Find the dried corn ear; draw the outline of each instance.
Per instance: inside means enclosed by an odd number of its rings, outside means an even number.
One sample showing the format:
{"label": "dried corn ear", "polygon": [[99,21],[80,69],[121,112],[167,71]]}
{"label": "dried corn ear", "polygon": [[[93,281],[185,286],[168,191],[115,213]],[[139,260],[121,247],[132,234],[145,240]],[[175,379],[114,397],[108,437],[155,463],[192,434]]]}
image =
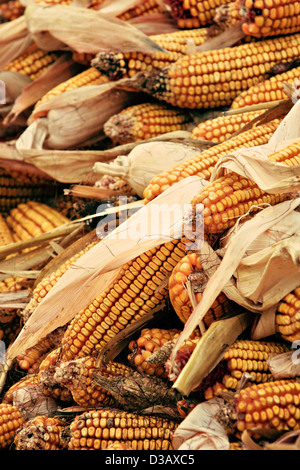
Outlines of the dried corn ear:
{"label": "dried corn ear", "polygon": [[104,124],[103,129],[106,136],[110,138],[114,144],[121,144],[154,138],[162,134],[179,130],[185,130],[191,121],[191,117],[188,113],[160,103],[141,103],[124,109],[119,113],[113,116]]}
{"label": "dried corn ear", "polygon": [[82,358],[67,362],[60,362],[53,368],[41,370],[39,374],[39,381],[47,388],[57,386],[68,389],[70,392],[74,401],[80,406],[84,407],[109,406],[113,406],[115,401],[111,394],[107,391],[98,386],[94,379],[95,372],[99,374],[103,377],[125,377],[133,373],[133,369],[120,363],[114,362],[110,362],[100,369],[97,366],[97,358],[91,356],[87,356]]}
{"label": "dried corn ear", "polygon": [[234,406],[233,418],[235,419],[235,425],[238,432],[242,432],[246,430],[255,434],[255,430],[268,430],[285,431],[298,430],[300,426],[300,383],[293,380],[277,380],[275,381],[252,385],[241,390],[236,394],[233,402]]}
{"label": "dried corn ear", "polygon": [[231,172],[224,176],[217,179],[208,185],[196,196],[191,201],[192,205],[202,203],[204,207],[203,213],[204,219],[204,232],[213,234],[220,233],[235,225],[239,218],[247,218],[257,211],[265,205],[274,205],[286,200],[286,195],[282,194],[268,194],[262,190],[252,181],[235,173]]}
{"label": "dried corn ear", "polygon": [[259,104],[262,103],[267,103],[273,101],[286,99],[287,97],[284,91],[283,83],[288,83],[297,87],[299,85],[300,77],[300,67],[296,67],[285,72],[277,74],[250,87],[239,94],[234,100],[231,105],[231,109],[236,109]]}
{"label": "dried corn ear", "polygon": [[104,450],[117,442],[123,442],[130,445],[133,450],[172,450],[171,440],[173,432],[177,429],[177,423],[171,420],[154,416],[140,415],[117,410],[104,410],[87,411],[76,417],[70,425],[70,430],[71,436],[67,450]]}
{"label": "dried corn ear", "polygon": [[275,64],[294,60],[299,56],[300,46],[299,35],[295,34],[291,36],[285,36],[237,46],[210,51],[200,52],[184,56],[171,65],[161,70],[152,70],[140,85],[141,89],[156,98],[164,101],[174,106],[193,109],[214,108],[226,106],[230,106],[233,101],[239,93],[258,83]]}
{"label": "dried corn ear", "polygon": [[14,242],[13,236],[9,227],[4,217],[0,214],[0,246],[4,246],[11,243],[15,243]]}
{"label": "dried corn ear", "polygon": [[10,21],[12,21],[18,18],[24,14],[25,8],[23,4],[18,0],[11,0],[4,3],[0,4],[0,23],[4,23]]}
{"label": "dried corn ear", "polygon": [[276,332],[280,334],[284,339],[290,342],[299,341],[300,339],[300,287],[298,287],[285,296],[278,304],[275,316]]}
{"label": "dried corn ear", "polygon": [[96,68],[100,73],[106,75],[111,79],[118,79],[126,77],[132,77],[141,71],[148,72],[154,69],[161,69],[171,64],[190,51],[190,49],[203,44],[206,39],[207,31],[204,27],[195,30],[177,31],[172,33],[155,35],[150,35],[150,39],[157,43],[164,51],[151,53],[144,53],[137,51],[113,53],[99,52],[94,58],[90,55],[75,55],[74,60],[85,64],[90,62],[92,66]]}
{"label": "dried corn ear", "polygon": [[221,361],[212,374],[205,379],[206,384],[201,384],[204,389],[205,399],[210,399],[218,395],[222,392],[230,390],[237,390],[241,382],[243,374],[246,373],[251,376],[251,380],[250,384],[269,382],[274,380],[268,365],[267,361],[269,357],[289,351],[288,346],[284,343],[268,341],[238,340],[231,345],[225,353]]}
{"label": "dried corn ear", "polygon": [[50,65],[56,61],[58,57],[59,57],[57,53],[44,51],[44,50],[37,49],[37,50],[24,53],[24,54],[18,57],[6,65],[3,69],[5,71],[13,71],[18,72],[27,76],[34,80],[40,76]]}
{"label": "dried corn ear", "polygon": [[[98,85],[109,82],[108,76],[103,75],[97,70],[93,66],[87,69],[65,81],[56,86],[49,91],[35,104],[35,110],[40,104],[44,103],[52,98],[70,90],[72,90],[83,87],[83,86]],[[39,113],[35,113],[35,118],[43,116]]]}
{"label": "dried corn ear", "polygon": [[145,203],[147,203],[178,182],[187,177],[196,175],[205,180],[210,180],[212,172],[216,164],[220,157],[226,154],[245,147],[249,147],[266,144],[277,128],[279,124],[280,120],[275,120],[269,123],[259,126],[242,133],[222,143],[203,151],[194,157],[186,160],[166,171],[161,172],[150,181],[143,194]]}
{"label": "dried corn ear", "polygon": [[57,365],[60,361],[61,355],[61,347],[57,347],[48,353],[41,363],[37,374],[39,382],[43,385],[43,393],[48,396],[63,403],[73,402],[71,392],[67,388],[60,385],[56,383],[50,384],[50,381],[47,381],[47,384],[41,380],[42,377],[49,376],[55,372]]}
{"label": "dried corn ear", "polygon": [[1,403],[0,406],[0,448],[4,449],[9,447],[12,443],[14,439],[16,432],[21,425],[25,422],[25,419],[17,407],[11,404],[5,403]]}
{"label": "dried corn ear", "polygon": [[43,202],[54,196],[57,192],[58,188],[50,178],[38,176],[24,172],[14,171],[0,168],[0,213],[7,216],[7,213],[21,203],[25,203],[30,200],[33,200],[37,202]]}
{"label": "dried corn ear", "polygon": [[180,330],[174,329],[152,328],[144,328],[137,339],[130,342],[128,346],[130,352],[128,356],[129,363],[133,365],[136,369],[142,373],[145,373],[149,375],[155,375],[159,377],[166,377],[167,375],[164,367],[165,359],[164,357],[159,360],[151,361],[151,356],[157,351],[161,352],[161,348],[167,343],[171,343],[173,346],[173,340],[180,334]]}
{"label": "dried corn ear", "polygon": [[[126,21],[130,20],[130,19],[145,15],[162,12],[163,10],[161,3],[157,0],[143,0],[138,3],[132,7],[128,9],[122,13],[118,15],[117,15],[120,20]],[[99,0],[96,0],[96,3],[99,3]],[[100,4],[101,4],[103,0],[100,0]]]}
{"label": "dried corn ear", "polygon": [[61,327],[48,334],[47,336],[43,338],[35,345],[27,349],[24,353],[20,354],[15,358],[19,368],[25,371],[29,374],[36,373],[38,370],[41,363],[49,352],[60,344],[61,339],[65,328]]}
{"label": "dried corn ear", "polygon": [[233,136],[233,134],[241,130],[247,124],[254,119],[264,112],[262,111],[252,112],[247,112],[234,115],[221,116],[211,119],[205,121],[197,125],[192,131],[191,135],[191,139],[200,140],[207,140],[218,143],[221,143]]}
{"label": "dried corn ear", "polygon": [[31,374],[33,375],[26,376],[15,383],[9,387],[7,391],[5,393],[2,399],[2,403],[6,403],[13,404],[13,401],[14,393],[19,390],[29,387],[34,387],[39,386],[39,382],[38,375],[36,374]]}
{"label": "dried corn ear", "polygon": [[62,450],[66,446],[66,442],[62,436],[65,425],[58,419],[45,416],[37,416],[23,424],[16,434],[14,439],[15,449],[18,450]]}
{"label": "dried corn ear", "polygon": [[177,61],[183,54],[176,52],[161,51],[150,54],[139,52],[110,52],[99,52],[91,62],[92,67],[96,68],[100,73],[106,75],[111,80],[115,80],[127,77],[133,77],[140,72],[148,72],[154,69],[161,69]]}
{"label": "dried corn ear", "polygon": [[170,6],[173,18],[175,19],[179,27],[188,28],[193,28],[206,25],[210,25],[213,21],[216,9],[221,5],[229,3],[229,0],[218,0],[214,2],[204,2],[200,0],[166,0],[166,4]]}
{"label": "dried corn ear", "polygon": [[299,2],[292,0],[288,0],[281,2],[273,0],[237,0],[235,5],[237,10],[243,21],[242,28],[245,34],[259,38],[291,34],[300,31],[300,7]]}
{"label": "dried corn ear", "polygon": [[35,237],[52,230],[70,221],[53,208],[45,204],[33,201],[29,201],[26,203],[20,204],[15,208],[10,211],[10,213],[6,219],[6,221],[11,230],[22,240],[26,240]]}
{"label": "dried corn ear", "polygon": [[176,264],[185,254],[185,239],[165,243],[147,251],[123,266],[113,286],[109,287],[84,309],[77,313],[70,323],[62,340],[62,360],[67,361],[76,357],[91,355],[96,351],[101,349],[106,343],[129,324],[140,318],[167,298],[168,290],[163,283]]}
{"label": "dried corn ear", "polygon": [[25,308],[22,312],[22,316],[25,322],[26,322],[33,312],[51,289],[69,268],[82,256],[99,241],[98,240],[89,244],[84,248],[76,253],[64,262],[53,272],[41,280],[32,291],[32,296],[29,302]]}
{"label": "dried corn ear", "polygon": [[[194,308],[201,300],[207,283],[209,279],[202,266],[198,253],[189,253],[178,262],[173,270],[169,280],[169,295],[171,303],[180,320],[184,323],[186,323]],[[230,303],[225,294],[221,292],[207,312],[203,320],[205,329],[214,321],[218,319],[230,311]]]}

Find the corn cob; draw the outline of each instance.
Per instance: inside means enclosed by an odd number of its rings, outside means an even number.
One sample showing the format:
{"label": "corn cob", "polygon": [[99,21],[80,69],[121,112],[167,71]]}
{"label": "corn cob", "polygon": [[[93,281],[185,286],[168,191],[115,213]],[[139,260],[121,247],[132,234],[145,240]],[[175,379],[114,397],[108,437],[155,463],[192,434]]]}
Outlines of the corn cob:
{"label": "corn cob", "polygon": [[47,396],[51,397],[58,401],[62,403],[73,402],[71,392],[67,388],[60,385],[56,383],[50,384],[48,380],[48,382],[42,382],[42,377],[48,376],[56,370],[57,365],[60,361],[61,353],[61,347],[57,347],[48,353],[41,363],[37,372],[39,382],[43,387],[43,393]]}
{"label": "corn cob", "polygon": [[212,24],[215,13],[217,7],[230,2],[227,0],[218,0],[214,2],[204,2],[200,0],[167,0],[166,3],[170,6],[173,18],[176,20],[179,27],[189,27],[193,28],[207,25]]}
{"label": "corn cob", "polygon": [[[193,310],[193,301],[196,305],[201,301],[208,279],[207,275],[201,264],[200,258],[197,253],[189,253],[180,260],[173,270],[169,280],[169,295],[171,303],[180,320],[184,323],[186,323]],[[230,303],[224,293],[220,293],[206,314],[203,320],[204,325],[206,328],[214,321],[230,311]],[[194,299],[190,299],[189,292],[187,288],[187,283],[191,282],[191,288]]]}
{"label": "corn cob", "polygon": [[163,48],[170,52],[179,52],[183,54],[187,53],[187,48],[190,43],[194,44],[196,46],[200,46],[206,41],[208,33],[208,29],[204,27],[200,28],[189,30],[190,29],[177,31],[171,33],[154,35],[150,36],[150,38]]}
{"label": "corn cob", "polygon": [[288,83],[292,85],[299,85],[300,75],[300,67],[296,67],[292,69],[282,73],[277,74],[259,83],[240,93],[234,100],[231,105],[232,110],[261,103],[265,103],[278,100],[286,99],[287,97],[284,91],[283,84]]}
{"label": "corn cob", "polygon": [[284,297],[279,303],[277,307],[275,318],[276,327],[276,331],[282,336],[282,338],[290,342],[292,342],[300,340],[300,287],[298,287]]}
{"label": "corn cob", "polygon": [[179,335],[180,331],[175,329],[168,330],[160,328],[143,328],[138,339],[130,342],[128,346],[130,353],[128,356],[129,363],[133,365],[139,372],[148,374],[149,375],[155,375],[159,377],[166,377],[167,375],[164,366],[164,361],[156,363],[148,362],[147,361],[155,351],[158,351],[164,345],[169,342],[172,342]]}
{"label": "corn cob", "polygon": [[255,84],[277,63],[291,61],[299,56],[300,46],[299,35],[295,35],[276,38],[212,51],[206,51],[184,56],[171,65],[161,70],[152,70],[145,78],[144,82],[139,84],[140,88],[154,97],[164,101],[174,106],[193,109],[214,108],[225,106],[230,106],[232,102],[240,92]]}
{"label": "corn cob", "polygon": [[110,138],[115,145],[138,141],[152,138],[168,132],[186,129],[191,121],[189,114],[165,105],[153,103],[141,103],[124,109],[119,113],[111,117],[104,125],[103,129],[106,136]]}
{"label": "corn cob", "polygon": [[33,174],[29,175],[20,172],[8,171],[4,169],[0,169],[0,185],[1,189],[0,202],[0,213],[7,214],[10,210],[18,205],[18,204],[27,202],[29,200],[34,200],[37,202],[42,202],[54,196],[57,189],[50,178],[49,179],[45,178],[37,177]]}
{"label": "corn cob", "polygon": [[11,0],[7,2],[0,4],[0,23],[9,22],[7,21],[12,21],[23,15],[25,8],[19,1],[20,0]]}
{"label": "corn cob", "polygon": [[64,328],[58,328],[43,338],[35,345],[27,349],[24,353],[20,354],[15,358],[19,368],[25,371],[29,374],[36,373],[38,370],[41,363],[49,352],[58,346],[60,342],[62,336],[64,332]]}
{"label": "corn cob", "polygon": [[75,315],[70,323],[62,340],[62,360],[67,361],[77,357],[91,355],[103,346],[112,338],[129,324],[141,317],[167,298],[168,289],[164,287],[163,282],[176,264],[185,254],[185,239],[166,243],[147,251],[123,266],[119,275],[113,286],[109,287],[84,309]]}
{"label": "corn cob", "polygon": [[98,240],[89,244],[84,248],[76,253],[59,266],[56,270],[41,280],[32,291],[32,296],[29,302],[23,311],[22,316],[25,323],[33,312],[51,289],[69,268],[71,266],[82,256],[98,242]]}
{"label": "corn cob", "polygon": [[254,119],[264,112],[262,111],[252,112],[247,112],[235,115],[221,116],[211,119],[205,121],[199,124],[192,131],[191,135],[191,139],[200,140],[207,140],[218,143],[221,143],[228,139],[232,137],[233,134],[243,128],[243,126],[247,124]]}
{"label": "corn cob", "polygon": [[122,13],[118,15],[118,18],[124,21],[127,21],[133,18],[134,18],[148,14],[158,13],[162,11],[163,11],[160,2],[156,0],[146,0],[142,1],[138,4]]}
{"label": "corn cob", "polygon": [[[237,340],[227,348],[222,359],[214,368],[193,391],[200,392],[200,396],[207,400],[218,396],[227,391],[235,391],[239,388],[243,374],[248,373],[251,384],[256,383],[262,383],[273,380],[267,361],[269,357],[289,351],[288,346],[284,343],[276,341]],[[171,371],[169,359],[166,363],[166,370],[170,381],[175,382],[194,351],[196,347],[200,337],[194,337],[185,342],[177,351]]]}
{"label": "corn cob", "polygon": [[39,381],[37,373],[32,375],[26,376],[12,385],[8,389],[5,393],[2,399],[2,403],[6,403],[13,404],[13,396],[15,392],[26,387],[34,387],[39,386]]}
{"label": "corn cob", "polygon": [[146,203],[150,201],[167,189],[183,179],[190,176],[196,175],[205,180],[210,180],[213,169],[220,157],[226,154],[245,147],[246,148],[267,143],[275,131],[280,121],[276,120],[265,125],[262,125],[242,133],[225,142],[214,146],[202,152],[198,155],[175,166],[169,170],[159,174],[152,179],[143,194]]}
{"label": "corn cob", "polygon": [[133,450],[172,450],[171,442],[172,434],[177,429],[177,423],[171,420],[147,415],[141,416],[131,413],[115,410],[107,410],[103,410],[91,411],[83,413],[75,418],[70,425],[71,436],[67,450],[105,450],[111,445],[116,443],[123,442],[130,445]]}
{"label": "corn cob", "polygon": [[58,58],[58,54],[53,52],[49,52],[37,49],[36,51],[30,52],[25,53],[12,61],[3,68],[4,71],[14,71],[29,76],[33,81],[37,78]]}
{"label": "corn cob", "polygon": [[[226,175],[217,179],[204,188],[199,195],[192,199],[191,204],[203,203],[204,207],[204,231],[207,233],[220,233],[229,228],[235,225],[238,218],[242,216],[248,217],[249,213],[257,212],[259,204],[265,204],[274,205],[285,200],[287,196],[284,194],[268,194],[260,189],[254,182],[237,174],[231,172]],[[292,166],[300,164],[299,148],[300,150],[300,142],[296,142],[288,145],[278,152],[271,153],[268,157],[271,162]]]}
{"label": "corn cob", "polygon": [[222,5],[217,8],[216,9],[214,17],[214,23],[215,23],[225,30],[238,23],[241,21],[241,17],[238,9],[236,5],[236,2],[232,1],[230,2]]}
{"label": "corn cob", "polygon": [[91,65],[97,69],[102,74],[106,75],[111,80],[115,80],[127,77],[134,77],[137,73],[142,72],[150,71],[154,69],[161,69],[177,61],[182,55],[180,52],[169,52],[156,52],[152,54],[148,54],[141,52],[123,52],[113,53],[99,52],[91,62]]}
{"label": "corn cob", "polygon": [[300,9],[299,2],[292,0],[287,0],[283,2],[278,2],[274,0],[236,0],[236,8],[240,15],[243,21],[242,28],[245,34],[259,38],[297,33],[300,29]]}
{"label": "corn cob", "polygon": [[[205,399],[209,400],[214,397],[225,391],[238,389],[242,377],[245,372],[251,375],[251,383],[261,383],[273,381],[273,377],[269,369],[267,361],[268,357],[290,351],[288,347],[285,343],[245,340],[238,340],[230,346],[224,355],[220,365],[216,367],[221,373],[219,378],[215,379],[217,376],[216,370],[212,375],[214,380],[210,385],[204,387]],[[208,383],[212,380],[209,377],[204,381]]]}
{"label": "corn cob", "polygon": [[18,237],[22,240],[26,240],[38,236],[64,224],[70,221],[67,218],[58,213],[55,209],[47,205],[33,201],[29,201],[26,203],[20,204],[15,208],[11,210],[9,215],[6,219],[6,221],[11,230],[15,232]]}
{"label": "corn cob", "polygon": [[67,362],[60,362],[53,370],[49,369],[45,369],[39,373],[39,379],[41,383],[47,387],[52,387],[58,385],[69,390],[74,401],[80,406],[84,407],[109,406],[113,406],[115,401],[110,393],[99,386],[94,380],[94,375],[96,372],[103,377],[127,376],[133,373],[133,369],[120,363],[114,362],[110,362],[99,370],[96,364],[97,359],[91,356],[87,356],[82,358]]}
{"label": "corn cob", "polygon": [[259,206],[267,204],[272,205],[278,204],[286,199],[285,194],[268,194],[262,190],[252,181],[235,173],[231,172],[224,176],[219,178],[207,186],[196,196],[191,201],[191,205],[202,203],[204,207],[203,215],[204,217],[204,232],[213,234],[220,233],[235,225],[239,217],[248,217],[259,210]]}
{"label": "corn cob", "polygon": [[136,51],[120,53],[111,53],[101,52],[96,55],[94,59],[89,56],[76,55],[74,60],[85,63],[90,59],[92,66],[96,68],[99,72],[106,75],[111,79],[118,79],[126,77],[134,77],[138,72],[145,71],[150,71],[153,69],[161,69],[171,64],[187,53],[188,47],[191,42],[195,46],[203,44],[207,35],[207,30],[204,28],[200,28],[193,31],[184,31],[158,35],[152,35],[149,37],[166,51],[162,52],[157,52],[150,54]]}
{"label": "corn cob", "polygon": [[62,450],[66,446],[66,442],[62,436],[65,425],[58,419],[45,416],[37,416],[23,424],[16,434],[14,440],[15,450]]}
{"label": "corn cob", "polygon": [[4,246],[8,244],[13,243],[14,241],[11,231],[3,216],[0,213],[0,246]]}
{"label": "corn cob", "polygon": [[255,384],[240,391],[235,395],[234,402],[234,410],[235,426],[238,432],[242,432],[245,430],[251,431],[255,434],[255,429],[285,431],[298,430],[300,426],[300,383],[293,380],[278,380],[259,384]]}
{"label": "corn cob", "polygon": [[[15,292],[23,288],[24,279],[20,277],[14,276],[12,277],[7,278],[0,282],[0,293],[2,293]],[[13,239],[13,242],[11,242],[12,244],[15,240]]]}
{"label": "corn cob", "polygon": [[[44,103],[55,96],[57,96],[67,91],[79,88],[84,86],[104,84],[103,83],[108,83],[109,79],[105,75],[101,75],[95,68],[91,67],[61,83],[52,89],[48,92],[35,104],[35,110],[40,104]],[[36,114],[35,117],[41,117],[41,114]]]}
{"label": "corn cob", "polygon": [[25,419],[17,407],[10,404],[5,403],[1,403],[0,406],[0,448],[4,449],[8,447],[13,441],[15,434],[17,430],[25,421]]}

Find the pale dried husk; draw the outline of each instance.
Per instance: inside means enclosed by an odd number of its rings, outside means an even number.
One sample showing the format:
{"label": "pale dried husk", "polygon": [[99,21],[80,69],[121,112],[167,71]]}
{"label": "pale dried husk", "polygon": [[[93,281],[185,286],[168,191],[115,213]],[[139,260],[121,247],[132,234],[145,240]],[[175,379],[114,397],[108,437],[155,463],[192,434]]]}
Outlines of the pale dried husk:
{"label": "pale dried husk", "polygon": [[299,350],[289,351],[284,353],[272,356],[272,354],[267,360],[267,362],[269,369],[275,380],[286,379],[292,379],[300,377],[300,367]]}
{"label": "pale dried husk", "polygon": [[39,48],[46,50],[72,50],[81,53],[88,53],[95,54],[102,51],[113,51],[118,52],[139,51],[147,53],[151,53],[164,50],[153,41],[153,40],[129,23],[99,11],[72,5],[45,5],[29,4],[25,11],[25,15],[26,25],[33,39]]}
{"label": "pale dried husk", "polygon": [[186,451],[201,450],[229,450],[230,444],[226,431],[214,416],[224,407],[225,401],[220,398],[215,398],[203,403],[198,404],[179,425],[174,432],[172,439],[172,446],[174,450]]}
{"label": "pale dried husk", "polygon": [[[22,78],[21,85],[14,95],[13,105],[11,110],[4,121],[5,125],[10,125],[15,122],[17,117],[24,111],[36,103],[49,91],[57,85],[67,80],[79,72],[79,65],[70,60],[67,54],[61,56],[52,64],[37,78],[33,81],[25,75],[14,72],[2,72],[0,75],[0,79],[3,74],[8,73],[20,75]],[[11,82],[6,81],[6,84]]]}
{"label": "pale dried husk", "polygon": [[24,15],[23,15],[16,19],[0,25],[0,47],[1,51],[0,64],[0,71],[10,62],[19,56],[26,51],[27,48],[33,44],[33,39],[30,32],[28,31]]}
{"label": "pale dried husk", "polygon": [[15,391],[13,394],[13,405],[18,407],[18,408],[26,418],[27,420],[32,419],[38,416],[47,416],[51,417],[55,414],[58,408],[56,401],[52,397],[46,396],[43,393],[42,386],[39,384],[34,384],[32,385],[28,385]]}
{"label": "pale dried husk", "polygon": [[135,147],[127,156],[123,155],[118,156],[114,161],[108,164],[99,162],[95,163],[93,170],[98,175],[105,175],[117,176],[126,181],[139,196],[143,198],[143,193],[152,178],[161,172],[166,170],[182,162],[199,154],[199,150],[186,145],[173,142],[148,142],[150,143],[141,144]]}
{"label": "pale dried husk", "polygon": [[[30,150],[41,150],[42,148],[59,149],[66,149],[78,146],[101,131],[105,122],[114,114],[118,113],[125,107],[130,105],[135,94],[117,88],[119,82],[111,82],[99,85],[87,86],[65,92],[52,98],[36,107],[29,119],[29,126],[19,138],[16,144],[18,151],[27,159],[31,155]],[[41,114],[46,116],[35,119]]]}
{"label": "pale dried husk", "polygon": [[278,163],[271,162],[268,157],[271,153],[279,151],[284,147],[291,143],[300,139],[300,126],[299,122],[300,104],[299,100],[282,121],[272,136],[267,144],[246,149],[239,150],[221,157],[214,168],[211,178],[212,181],[229,172],[234,172],[254,181],[260,188],[268,193],[288,193],[295,192],[300,190],[300,165],[290,166]]}
{"label": "pale dried husk", "polygon": [[[6,104],[14,103],[16,99],[21,93],[23,89],[27,86],[32,83],[32,79],[25,75],[18,72],[11,71],[7,71],[9,70],[0,72],[0,79],[5,83],[6,91]],[[0,113],[3,107],[4,106],[0,106]]]}

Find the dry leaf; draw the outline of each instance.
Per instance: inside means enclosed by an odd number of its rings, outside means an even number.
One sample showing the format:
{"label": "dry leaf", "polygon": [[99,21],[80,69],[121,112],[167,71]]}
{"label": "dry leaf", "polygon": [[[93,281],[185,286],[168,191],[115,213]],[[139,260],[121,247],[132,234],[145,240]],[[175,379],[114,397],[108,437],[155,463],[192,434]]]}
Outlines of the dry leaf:
{"label": "dry leaf", "polygon": [[229,440],[225,430],[217,420],[215,416],[224,405],[224,401],[219,398],[215,398],[199,404],[193,409],[175,431],[172,440],[172,445],[175,450],[185,451],[202,450],[229,450]]}
{"label": "dry leaf", "polygon": [[[104,123],[113,115],[121,111],[124,107],[129,106],[136,97],[136,95],[117,88],[119,82],[111,82],[99,85],[87,86],[65,92],[52,98],[36,107],[29,119],[29,126],[19,138],[16,145],[19,152],[24,156],[24,151],[46,148],[55,149],[66,149],[77,146],[81,144],[91,137],[99,133],[103,128]],[[47,117],[35,119],[41,113]]]}
{"label": "dry leaf", "polygon": [[[11,71],[7,71],[9,70],[0,72],[0,79],[5,83],[6,91],[6,104],[14,103],[16,99],[21,93],[23,89],[27,86],[32,83],[32,79],[25,75],[18,72]],[[0,106],[0,111],[2,108]]]}
{"label": "dry leaf", "polygon": [[27,28],[36,44],[41,48],[45,50],[65,50],[70,49],[82,53],[90,53],[95,54],[101,51],[111,51],[118,52],[139,51],[147,53],[151,53],[155,51],[163,51],[163,49],[147,36],[138,29],[126,22],[114,17],[104,14],[100,11],[69,5],[60,5],[30,4],[25,11],[25,16]]}
{"label": "dry leaf", "polygon": [[33,39],[30,33],[27,28],[24,15],[23,15],[16,19],[0,25],[0,47],[1,51],[0,66],[0,71],[10,62],[26,51],[33,43]]}
{"label": "dry leaf", "polygon": [[300,377],[300,367],[299,350],[295,349],[294,351],[288,351],[288,352],[272,356],[272,355],[267,359],[267,363],[271,373],[275,380],[285,379],[292,378]]}
{"label": "dry leaf", "polygon": [[128,155],[120,155],[112,162],[108,164],[99,162],[95,163],[94,170],[95,174],[117,176],[126,181],[133,188],[137,195],[143,198],[143,193],[152,178],[161,172],[167,170],[183,161],[193,157],[199,154],[199,150],[186,145],[172,142],[150,142],[136,146]]}

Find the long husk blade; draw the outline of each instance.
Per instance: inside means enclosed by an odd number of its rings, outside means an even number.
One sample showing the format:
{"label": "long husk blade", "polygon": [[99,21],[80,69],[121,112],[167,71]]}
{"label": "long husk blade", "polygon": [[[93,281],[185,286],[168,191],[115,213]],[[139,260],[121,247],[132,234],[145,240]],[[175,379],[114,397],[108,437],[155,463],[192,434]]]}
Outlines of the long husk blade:
{"label": "long husk blade", "polygon": [[156,51],[162,51],[162,48],[146,35],[132,25],[117,18],[104,14],[100,11],[69,5],[45,5],[30,4],[25,11],[25,16],[27,28],[38,47],[47,50],[71,49],[80,53],[90,53],[95,54],[101,51],[114,51],[118,52],[133,51],[139,51],[149,53]]}
{"label": "long husk blade", "polygon": [[216,366],[222,358],[226,350],[249,325],[253,322],[254,316],[253,312],[245,312],[229,318],[217,321],[212,324],[201,337],[188,361],[173,386],[184,396],[188,396]]}

